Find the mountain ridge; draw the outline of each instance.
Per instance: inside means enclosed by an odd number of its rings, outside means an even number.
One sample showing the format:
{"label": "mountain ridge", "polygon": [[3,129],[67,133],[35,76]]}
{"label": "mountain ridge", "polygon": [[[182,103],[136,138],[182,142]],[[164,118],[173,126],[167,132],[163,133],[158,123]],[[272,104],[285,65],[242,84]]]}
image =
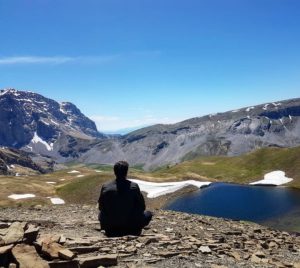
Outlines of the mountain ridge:
{"label": "mountain ridge", "polygon": [[145,170],[155,169],[160,166],[171,165],[200,156],[226,155],[230,156],[241,155],[259,148],[270,147],[292,147],[300,145],[300,98],[291,99],[245,107],[230,111],[191,118],[174,124],[158,124],[142,128],[131,132],[125,135],[106,135],[98,132],[95,123],[84,115],[74,104],[67,102],[60,103],[32,92],[18,91],[14,89],[0,90],[0,145],[12,147],[52,157],[56,161],[61,162],[76,161],[89,164],[93,163],[112,164],[121,159],[127,160],[131,165],[143,166]]}

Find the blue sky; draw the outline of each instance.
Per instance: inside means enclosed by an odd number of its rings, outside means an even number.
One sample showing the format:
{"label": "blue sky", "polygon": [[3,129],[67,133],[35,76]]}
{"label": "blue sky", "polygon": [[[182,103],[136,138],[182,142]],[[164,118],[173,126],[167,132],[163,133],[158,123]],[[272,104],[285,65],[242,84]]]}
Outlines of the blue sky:
{"label": "blue sky", "polygon": [[170,123],[205,114],[225,111],[251,105],[297,97],[300,97],[300,0],[294,0],[146,0],[63,0],[22,0],[0,0],[0,88],[11,87],[22,90],[31,90],[59,101],[70,101],[77,105],[83,113],[95,120],[100,131],[112,131],[158,123]]}

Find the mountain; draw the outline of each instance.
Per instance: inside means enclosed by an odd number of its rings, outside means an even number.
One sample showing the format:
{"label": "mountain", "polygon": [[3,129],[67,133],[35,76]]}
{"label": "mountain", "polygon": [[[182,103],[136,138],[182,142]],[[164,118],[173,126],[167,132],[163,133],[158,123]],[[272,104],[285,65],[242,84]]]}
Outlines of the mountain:
{"label": "mountain", "polygon": [[73,104],[68,102],[59,103],[43,96],[32,92],[20,91],[13,89],[0,90],[0,145],[22,149],[31,152],[39,153],[63,159],[63,158],[76,156],[74,152],[70,152],[70,148],[76,148],[77,151],[80,151],[80,144],[84,144],[85,148],[94,138],[104,137],[104,135],[99,133],[94,122],[82,114],[80,110]]}
{"label": "mountain", "polygon": [[0,91],[0,145],[16,148],[50,157],[58,162],[77,161],[85,163],[93,163],[112,164],[121,159],[127,160],[131,165],[142,167],[147,170],[166,165],[171,165],[200,156],[210,156],[217,155],[230,156],[241,155],[265,147],[294,147],[300,145],[300,98],[247,107],[222,113],[212,114],[183,121],[175,124],[165,125],[155,125],[136,130],[125,135],[105,135],[98,132],[95,123],[84,115],[80,111],[74,104],[67,102],[59,103],[35,93],[8,89]]}
{"label": "mountain", "polygon": [[104,163],[111,164],[120,159],[126,159],[132,165],[142,166],[146,169],[150,169],[165,165],[175,164],[187,159],[192,159],[199,156],[224,155],[232,156],[239,155],[264,147],[291,147],[300,145],[300,98],[271,103],[267,103],[255,106],[243,108],[222,113],[212,114],[201,117],[194,118],[170,125],[156,125],[140,129],[114,140],[109,139],[98,142],[89,150],[80,156],[79,160],[88,163],[95,163],[99,162]]}

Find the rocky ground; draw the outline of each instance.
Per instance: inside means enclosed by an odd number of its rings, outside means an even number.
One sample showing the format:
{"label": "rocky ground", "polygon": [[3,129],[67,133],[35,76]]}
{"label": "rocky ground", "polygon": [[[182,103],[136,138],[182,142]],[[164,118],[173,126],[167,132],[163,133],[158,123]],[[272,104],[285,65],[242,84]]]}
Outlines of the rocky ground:
{"label": "rocky ground", "polygon": [[[9,262],[13,262],[12,256],[20,262],[24,262],[24,252],[36,260],[42,260],[42,266],[36,264],[31,267],[94,267],[105,266],[130,267],[214,267],[300,267],[300,237],[294,234],[269,229],[253,223],[234,221],[204,216],[194,215],[169,211],[156,210],[154,218],[149,227],[144,231],[140,237],[129,236],[117,238],[108,238],[99,229],[99,224],[97,220],[97,208],[93,206],[64,205],[60,206],[38,206],[31,208],[6,208],[0,210],[0,250],[0,265],[8,265],[7,259],[11,258]],[[16,234],[19,229],[27,231],[18,238]],[[16,267],[12,263],[10,267]]]}

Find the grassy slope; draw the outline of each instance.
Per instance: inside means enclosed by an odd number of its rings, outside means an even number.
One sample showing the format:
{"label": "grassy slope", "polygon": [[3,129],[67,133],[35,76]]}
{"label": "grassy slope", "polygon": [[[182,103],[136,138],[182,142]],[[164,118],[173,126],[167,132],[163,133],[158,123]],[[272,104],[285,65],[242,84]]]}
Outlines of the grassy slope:
{"label": "grassy slope", "polygon": [[[190,179],[214,181],[224,181],[242,183],[246,183],[257,180],[262,178],[265,173],[275,170],[282,170],[286,172],[287,176],[295,179],[288,185],[300,188],[300,147],[283,149],[275,148],[266,148],[238,157],[204,157],[184,162],[169,168],[165,167],[150,173],[144,172],[138,169],[130,168],[129,177],[133,177],[145,180],[154,181],[172,181]],[[32,205],[38,203],[51,203],[46,197],[58,195],[68,203],[95,203],[99,196],[101,185],[114,177],[111,166],[101,165],[93,165],[73,164],[66,169],[49,174],[24,177],[14,177],[0,176],[0,206],[21,205]],[[37,195],[36,199],[25,199],[18,201],[14,201],[7,198],[11,193],[33,193]],[[67,172],[75,169],[81,172],[79,173],[71,174]],[[54,181],[56,185],[50,185],[45,182]]]}
{"label": "grassy slope", "polygon": [[[130,169],[129,177],[133,177],[145,180],[154,181],[170,181],[190,179],[216,181],[222,181],[242,183],[248,183],[263,178],[263,175],[271,171],[278,170],[282,170],[286,172],[287,176],[294,178],[294,181],[288,185],[300,188],[300,147],[295,148],[269,148],[261,149],[245,155],[237,157],[204,157],[184,162],[169,168],[165,167],[150,173],[143,172],[138,169]],[[89,167],[85,169],[86,176],[82,178],[76,178],[69,181],[64,184],[57,187],[57,194],[62,197],[65,201],[72,203],[80,203],[84,202],[91,203],[98,199],[99,193],[101,186],[104,182],[113,178],[112,167],[106,166],[89,165]],[[102,170],[102,173],[95,173],[90,169]]]}
{"label": "grassy slope", "polygon": [[247,183],[262,178],[265,173],[276,170],[281,170],[286,172],[287,176],[292,178],[295,180],[289,185],[297,187],[300,187],[300,147],[293,148],[264,148],[251,153],[236,157],[205,157],[183,162],[169,168],[165,167],[158,170],[153,173],[152,176],[162,178],[167,178],[172,177],[177,179],[184,178],[198,178],[209,179],[217,181],[225,181],[243,183]]}

